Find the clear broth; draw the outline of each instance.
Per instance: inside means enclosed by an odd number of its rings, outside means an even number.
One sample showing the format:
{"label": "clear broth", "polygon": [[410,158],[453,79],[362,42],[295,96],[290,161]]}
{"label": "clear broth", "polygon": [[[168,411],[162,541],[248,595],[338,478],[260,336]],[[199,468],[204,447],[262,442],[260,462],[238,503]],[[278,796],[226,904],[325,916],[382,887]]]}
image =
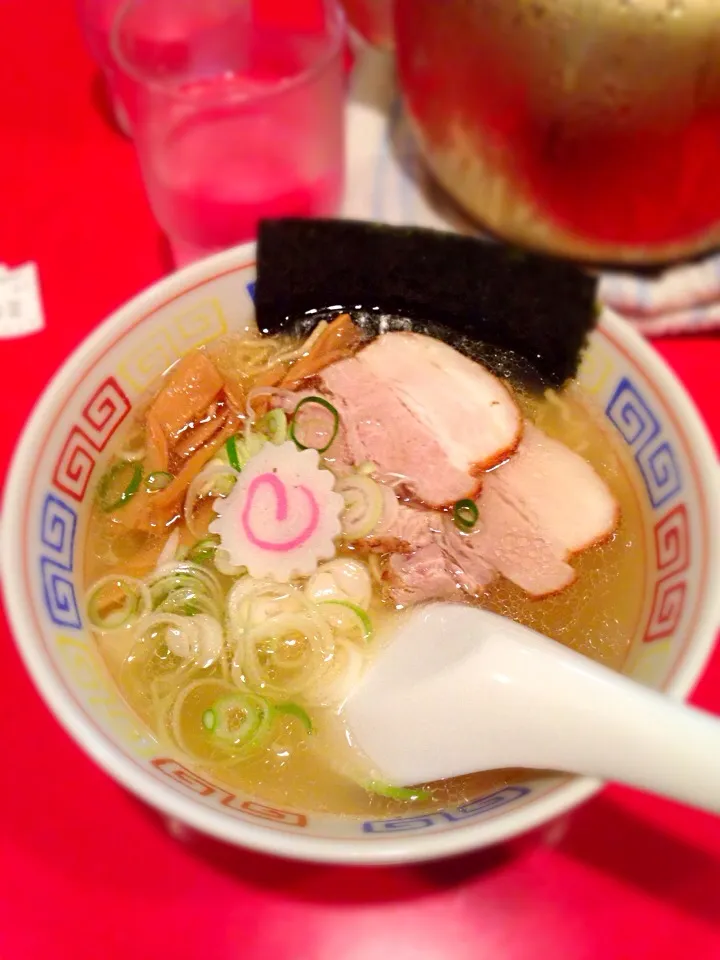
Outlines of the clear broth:
{"label": "clear broth", "polygon": [[[614,669],[621,670],[638,629],[642,611],[646,565],[642,504],[638,498],[639,478],[635,466],[601,415],[573,382],[560,393],[532,393],[511,375],[517,398],[526,415],[545,432],[558,439],[587,459],[609,485],[621,507],[621,524],[611,540],[588,550],[571,561],[579,573],[576,582],[562,593],[542,600],[529,599],[518,587],[501,578],[490,586],[481,605],[533,628]],[[527,776],[527,771],[500,770],[463,777],[428,785],[430,800],[401,802],[373,795],[331,769],[295,724],[288,723],[270,748],[232,768],[219,770],[196,762],[193,766],[203,775],[270,804],[358,817],[378,817],[448,808]],[[151,532],[151,544],[119,531],[117,521],[95,505],[88,528],[85,571],[87,585],[111,571],[142,575],[142,552],[153,549],[169,535],[166,528]],[[98,646],[112,677],[133,709],[166,748],[177,754],[150,710],[147,692],[125,681],[122,666],[129,648],[126,640],[115,636],[98,638]],[[209,353],[225,375],[234,376],[246,388],[252,384],[245,338],[234,334],[214,344]],[[267,349],[258,361],[257,341],[253,338],[252,362],[272,362],[275,357],[297,347],[298,342],[288,338],[265,341]],[[137,444],[143,404],[139,404],[135,420],[115,444],[115,454]],[[395,608],[375,596],[370,613],[375,623],[396,616]],[[189,545],[195,540],[183,530],[183,541]],[[233,581],[219,577],[225,588]]]}

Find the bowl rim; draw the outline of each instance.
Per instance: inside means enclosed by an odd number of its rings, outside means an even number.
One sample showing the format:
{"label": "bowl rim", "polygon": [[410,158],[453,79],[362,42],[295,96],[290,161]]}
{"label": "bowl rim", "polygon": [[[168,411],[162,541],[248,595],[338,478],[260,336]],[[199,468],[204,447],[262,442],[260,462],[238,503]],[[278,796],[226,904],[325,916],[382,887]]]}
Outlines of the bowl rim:
{"label": "bowl rim", "polygon": [[[99,728],[92,726],[56,678],[33,629],[13,555],[13,545],[23,537],[21,513],[10,506],[21,499],[35,460],[35,437],[62,395],[75,383],[94,354],[111,335],[119,333],[139,315],[147,314],[172,298],[255,260],[256,245],[250,242],[215,255],[161,279],[116,310],[73,351],[47,385],[27,421],[13,455],[2,498],[3,536],[0,545],[0,584],[15,645],[39,693],[64,730],[102,770],[157,811],[221,841],[275,856],[324,863],[368,865],[411,863],[459,854],[510,839],[561,815],[593,796],[602,786],[601,780],[575,775],[517,811],[507,810],[495,818],[425,835],[413,833],[366,839],[331,839],[287,833],[201,806],[189,797],[155,780],[140,764],[125,756]],[[659,391],[670,399],[694,451],[700,487],[707,493],[709,536],[708,576],[711,583],[720,579],[720,493],[717,489],[717,460],[712,439],[685,388],[659,354],[625,321],[607,309],[601,322],[634,357]],[[703,670],[713,648],[720,619],[720,591],[702,598],[696,629],[681,666],[673,675],[666,692],[674,698],[685,699]]]}

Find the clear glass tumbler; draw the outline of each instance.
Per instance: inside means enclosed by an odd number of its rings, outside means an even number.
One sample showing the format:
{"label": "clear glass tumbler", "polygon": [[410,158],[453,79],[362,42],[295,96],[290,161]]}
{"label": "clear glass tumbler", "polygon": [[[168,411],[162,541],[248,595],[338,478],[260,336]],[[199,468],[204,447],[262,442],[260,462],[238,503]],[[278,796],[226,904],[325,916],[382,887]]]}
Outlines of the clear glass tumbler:
{"label": "clear glass tumbler", "polygon": [[126,135],[130,135],[130,127],[128,113],[120,87],[120,79],[112,58],[110,47],[110,33],[113,20],[123,0],[77,0],[77,10],[78,20],[87,46],[95,62],[101,70],[104,77],[116,124]]}
{"label": "clear glass tumbler", "polygon": [[318,0],[314,8],[304,3],[302,14],[278,0],[130,0],[120,8],[113,28],[112,47],[117,66],[134,89],[131,121],[139,160],[152,210],[169,240],[177,266],[255,237],[259,219],[277,216],[333,216],[339,209],[343,187],[344,107],[344,16],[333,0]]}

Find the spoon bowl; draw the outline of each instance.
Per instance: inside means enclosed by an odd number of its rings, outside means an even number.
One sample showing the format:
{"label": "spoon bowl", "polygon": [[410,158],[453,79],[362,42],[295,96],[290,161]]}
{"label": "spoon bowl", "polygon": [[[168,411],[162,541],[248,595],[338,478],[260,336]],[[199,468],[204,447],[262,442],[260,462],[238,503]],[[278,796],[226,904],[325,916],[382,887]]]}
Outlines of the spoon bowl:
{"label": "spoon bowl", "polygon": [[474,772],[509,767],[553,769],[614,780],[720,812],[720,721],[702,711],[681,705],[524,626],[497,614],[464,604],[434,603],[411,611],[343,707],[342,715],[352,738],[385,782],[407,786]]}

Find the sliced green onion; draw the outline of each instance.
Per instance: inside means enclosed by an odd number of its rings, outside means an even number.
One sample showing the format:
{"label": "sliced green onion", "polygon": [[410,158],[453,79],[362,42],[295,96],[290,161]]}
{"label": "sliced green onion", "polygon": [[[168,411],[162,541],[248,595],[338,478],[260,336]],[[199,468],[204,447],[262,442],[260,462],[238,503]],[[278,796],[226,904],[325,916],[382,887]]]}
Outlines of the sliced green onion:
{"label": "sliced green onion", "polygon": [[171,561],[148,575],[145,580],[150,592],[153,607],[158,608],[162,606],[165,612],[175,612],[190,604],[198,611],[209,614],[220,620],[224,598],[219,583],[213,574],[207,567],[188,561]]}
{"label": "sliced green onion", "polygon": [[157,607],[157,611],[188,617],[203,613],[217,619],[218,614],[218,608],[216,603],[204,593],[191,586],[170,591]]}
{"label": "sliced green onion", "polygon": [[99,631],[108,632],[133,625],[150,611],[152,603],[149,590],[142,580],[114,574],[102,578],[92,585],[88,593],[86,602],[88,618],[93,626]]}
{"label": "sliced green onion", "polygon": [[383,495],[380,486],[368,476],[357,474],[340,479],[335,486],[335,491],[343,496],[345,507],[341,517],[343,535],[349,540],[361,539],[369,535],[379,522],[383,513]]}
{"label": "sliced green onion", "polygon": [[419,801],[423,802],[430,799],[430,795],[429,791],[415,787],[398,787],[387,784],[380,781],[372,781],[363,785],[368,792],[397,801]]}
{"label": "sliced green onion", "polygon": [[203,498],[212,495],[225,496],[231,491],[239,475],[233,468],[219,460],[214,459],[211,463],[207,464],[191,482],[184,499],[183,508],[183,515],[188,531],[200,540],[205,533],[205,528],[196,525],[195,512],[198,501]]}
{"label": "sliced green onion", "polygon": [[97,498],[101,509],[105,512],[111,512],[125,505],[137,492],[140,486],[143,474],[142,466],[139,462],[119,461],[110,468],[100,481],[97,490]]}
{"label": "sliced green onion", "polygon": [[263,416],[257,424],[255,428],[258,432],[266,436],[273,444],[278,445],[282,444],[288,438],[288,422],[287,417],[284,411],[280,409],[273,409]]}
{"label": "sliced green onion", "polygon": [[140,461],[145,458],[147,451],[145,443],[144,432],[142,433],[137,433],[133,439],[134,443],[130,443],[118,454],[118,459],[132,462],[136,461]]}
{"label": "sliced green onion", "polygon": [[242,468],[239,460],[237,448],[237,439],[235,436],[231,436],[226,440],[225,447],[229,463],[232,468],[238,472],[240,472]]}
{"label": "sliced green onion", "polygon": [[259,745],[270,730],[272,719],[272,709],[268,701],[258,695],[250,693],[238,692],[219,699],[202,716],[203,727],[217,739],[227,744],[242,748]]}
{"label": "sliced green onion", "polygon": [[329,618],[331,625],[345,635],[357,632],[363,642],[369,642],[373,633],[371,620],[365,610],[356,604],[350,601],[332,599],[320,602],[323,608],[331,608]]}
{"label": "sliced green onion", "polygon": [[292,702],[288,702],[274,705],[274,710],[276,714],[292,716],[300,720],[308,734],[313,734],[313,726],[311,718],[305,709],[297,703]]}
{"label": "sliced green onion", "polygon": [[207,494],[213,494],[222,497],[227,497],[232,491],[238,479],[228,471],[226,474],[220,474],[212,483]]}
{"label": "sliced green onion", "polygon": [[[311,449],[316,449],[318,453],[323,453],[328,450],[336,438],[339,428],[340,417],[338,411],[330,402],[319,396],[311,396],[303,399],[297,406],[294,413],[292,422],[289,429],[289,436],[300,450]],[[333,426],[330,435],[329,441],[322,447],[313,447],[303,444],[298,438],[296,434],[296,429],[298,425],[298,415],[302,409],[309,404],[316,404],[326,409],[332,414],[333,420]]]}
{"label": "sliced green onion", "polygon": [[213,535],[202,539],[196,542],[189,550],[187,557],[191,562],[202,563],[212,560],[220,542],[220,537]]}
{"label": "sliced green onion", "polygon": [[217,716],[213,708],[205,710],[202,716],[202,721],[204,728],[210,732],[214,730],[217,724]]}
{"label": "sliced green onion", "polygon": [[250,432],[246,437],[237,444],[238,456],[240,460],[241,466],[245,466],[249,460],[257,454],[264,447],[267,442],[267,437],[258,433]]}
{"label": "sliced green onion", "polygon": [[214,617],[201,611],[197,612],[179,613],[169,609],[162,609],[142,621],[140,642],[149,641],[159,662],[179,660],[189,662],[202,669],[209,667],[222,655],[224,641],[222,629],[219,621]]}
{"label": "sliced green onion", "polygon": [[229,552],[221,547],[217,547],[212,558],[213,563],[217,571],[224,576],[233,577],[239,577],[247,574],[247,567],[240,565],[231,564]]}
{"label": "sliced green onion", "polygon": [[349,557],[340,557],[320,565],[305,584],[304,592],[308,600],[318,604],[326,600],[348,600],[366,610],[370,605],[373,587],[369,570],[365,563]]}
{"label": "sliced green onion", "polygon": [[159,661],[165,661],[168,657],[174,663],[174,659],[187,660],[195,659],[194,654],[198,647],[199,637],[198,628],[190,616],[175,612],[171,610],[155,611],[155,613],[143,621],[141,634],[138,638],[140,642],[148,641],[155,651]]}
{"label": "sliced green onion", "polygon": [[246,438],[236,435],[229,438],[225,444],[225,449],[230,466],[237,472],[241,472],[247,462],[261,450],[267,441],[267,437],[256,433],[250,433]]}
{"label": "sliced green onion", "polygon": [[[265,618],[254,627],[244,630],[240,656],[236,655],[234,663],[240,667],[241,673],[250,688],[278,698],[300,697],[307,702],[306,692],[313,690],[333,659],[334,641],[331,628],[323,617],[313,611],[302,610],[296,613],[281,613]],[[228,603],[228,619],[231,631],[230,611]]]}
{"label": "sliced green onion", "polygon": [[453,510],[453,521],[458,528],[464,531],[472,529],[478,520],[479,514],[478,508],[475,502],[469,499],[464,499],[455,503]]}
{"label": "sliced green onion", "polygon": [[169,573],[164,576],[148,580],[153,604],[158,607],[170,594],[180,590],[186,590],[195,591],[213,599],[212,595],[203,582],[193,575],[188,573],[180,572],[178,573]]}
{"label": "sliced green onion", "polygon": [[[307,607],[298,589],[291,584],[281,584],[268,580],[262,580],[240,575],[229,591],[225,603],[225,621],[230,639],[237,645],[237,657],[243,659],[239,641],[244,641],[246,631],[262,624],[282,614],[299,613]],[[215,562],[217,566],[218,556],[223,552],[221,548],[216,555]],[[280,692],[280,698],[284,697],[284,693]]]}
{"label": "sliced green onion", "polygon": [[174,478],[172,474],[166,471],[157,471],[147,475],[145,482],[145,487],[148,492],[153,492],[165,489],[172,482]]}

